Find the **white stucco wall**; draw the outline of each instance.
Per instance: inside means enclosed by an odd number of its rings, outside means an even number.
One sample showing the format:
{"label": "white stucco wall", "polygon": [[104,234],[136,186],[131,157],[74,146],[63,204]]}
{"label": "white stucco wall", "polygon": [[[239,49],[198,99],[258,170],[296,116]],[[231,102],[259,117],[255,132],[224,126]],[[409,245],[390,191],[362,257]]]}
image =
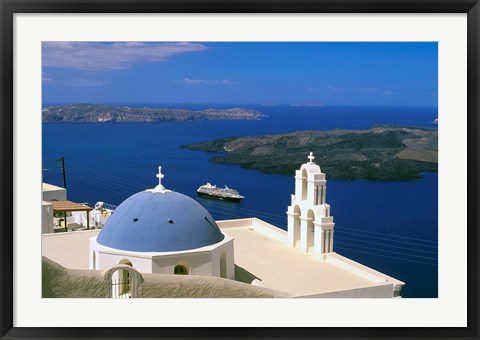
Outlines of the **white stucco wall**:
{"label": "white stucco wall", "polygon": [[330,253],[325,255],[326,262],[333,264],[338,267],[356,274],[357,275],[378,284],[381,283],[392,283],[394,290],[399,290],[406,284],[399,280],[377,271],[373,269],[354,261],[347,258],[339,254],[335,253]]}
{"label": "white stucco wall", "polygon": [[45,201],[49,201],[56,200],[58,201],[67,199],[67,193],[65,188],[60,187],[45,183],[43,183],[42,188],[42,195],[43,195],[42,199]]}
{"label": "white stucco wall", "polygon": [[[135,271],[136,275],[129,275],[135,280],[132,280],[132,294],[140,298],[262,298],[285,297],[284,293],[261,287],[215,277],[197,276],[149,274],[140,274]],[[119,267],[126,268],[123,266],[110,267],[105,270],[74,270],[65,268],[46,257],[42,257],[42,298],[110,298],[112,290],[110,280],[112,276],[112,270]]]}
{"label": "white stucco wall", "polygon": [[[234,249],[233,238],[230,241],[217,248],[212,252],[211,261],[212,265],[212,269],[211,276],[214,276],[226,278],[234,280],[235,278],[234,255]],[[221,262],[222,254],[224,254],[225,262],[224,273],[222,273],[222,264]]]}
{"label": "white stucco wall", "polygon": [[[152,261],[150,257],[142,257],[130,255],[115,254],[109,253],[102,251],[96,251],[95,257],[96,257],[96,269],[102,269],[107,267],[116,265],[120,264],[122,260],[126,260],[131,262],[133,267],[140,272],[145,273],[152,273]],[[92,249],[90,252],[91,263],[92,263],[93,251]]]}
{"label": "white stucco wall", "polygon": [[206,249],[195,251],[179,253],[168,255],[158,255],[153,257],[152,266],[152,273],[165,274],[173,274],[175,266],[179,263],[183,265],[188,264],[189,271],[189,275],[210,276],[214,276],[221,277],[221,259],[222,253],[225,254],[225,278],[234,279],[235,277],[234,266],[234,258],[233,239],[223,240],[219,245],[209,247],[205,247]]}
{"label": "white stucco wall", "polygon": [[394,286],[393,282],[388,284],[382,284],[377,286],[373,286],[356,289],[338,291],[313,295],[305,296],[301,296],[301,298],[393,298]]}
{"label": "white stucco wall", "polygon": [[122,251],[102,246],[96,242],[96,236],[90,239],[90,269],[100,269],[119,264],[121,260],[127,260],[131,262],[133,267],[142,273],[163,274],[174,274],[174,267],[179,264],[187,266],[189,275],[210,276],[216,276],[221,277],[221,262],[222,254],[225,254],[225,278],[231,279],[235,279],[234,259],[233,238],[226,236],[224,240],[214,245],[193,250],[178,252],[156,253],[146,253]]}
{"label": "white stucco wall", "polygon": [[53,206],[50,202],[42,201],[42,234],[52,233],[54,232],[53,213]]}
{"label": "white stucco wall", "polygon": [[190,275],[199,275],[212,276],[213,267],[212,260],[212,256],[211,252],[204,252],[200,253],[193,253],[158,256],[153,259],[153,273],[164,274],[174,274],[174,267],[178,264],[186,265],[188,269]]}

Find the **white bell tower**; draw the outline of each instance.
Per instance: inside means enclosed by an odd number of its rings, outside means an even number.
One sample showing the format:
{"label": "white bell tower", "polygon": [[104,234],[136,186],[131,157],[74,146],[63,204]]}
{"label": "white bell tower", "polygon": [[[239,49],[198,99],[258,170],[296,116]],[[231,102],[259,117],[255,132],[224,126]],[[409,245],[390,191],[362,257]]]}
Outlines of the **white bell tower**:
{"label": "white bell tower", "polygon": [[300,169],[295,171],[295,194],[291,196],[291,204],[288,208],[287,212],[288,218],[288,238],[289,244],[293,247],[297,247],[306,253],[315,253],[320,254],[333,252],[333,231],[334,227],[333,218],[330,214],[330,205],[326,203],[326,177],[318,165],[313,162],[314,157],[311,151],[308,157],[309,161],[303,164]]}

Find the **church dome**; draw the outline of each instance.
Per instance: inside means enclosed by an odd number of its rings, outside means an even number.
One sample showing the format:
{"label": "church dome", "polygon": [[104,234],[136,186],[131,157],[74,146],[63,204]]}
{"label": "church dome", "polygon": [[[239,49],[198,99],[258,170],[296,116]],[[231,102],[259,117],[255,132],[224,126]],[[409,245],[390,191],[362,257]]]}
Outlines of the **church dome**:
{"label": "church dome", "polygon": [[97,237],[97,242],[101,245],[119,250],[141,252],[163,252],[191,250],[215,244],[223,240],[224,236],[210,214],[201,205],[191,198],[182,194],[166,190],[147,190],[133,195],[120,204],[106,223]]}

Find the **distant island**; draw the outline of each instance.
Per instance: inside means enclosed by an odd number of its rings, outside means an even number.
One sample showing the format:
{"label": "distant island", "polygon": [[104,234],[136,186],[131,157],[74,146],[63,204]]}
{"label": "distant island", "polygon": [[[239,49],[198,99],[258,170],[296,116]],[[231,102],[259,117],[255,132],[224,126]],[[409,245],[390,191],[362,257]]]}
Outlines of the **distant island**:
{"label": "distant island", "polygon": [[305,103],[300,103],[290,104],[291,107],[324,107],[324,104],[317,102],[303,102]]}
{"label": "distant island", "polygon": [[62,122],[97,122],[101,123],[108,122],[149,122],[172,121],[211,120],[257,120],[267,117],[259,112],[254,110],[242,108],[219,109],[191,110],[171,108],[137,108],[125,106],[115,106],[103,104],[70,104],[72,105],[52,106],[42,108],[42,121],[46,123],[49,122],[57,123]]}
{"label": "distant island", "polygon": [[245,168],[255,169],[260,171],[269,173],[293,175],[298,167],[307,160],[307,156],[310,151],[314,152],[315,161],[327,175],[328,178],[341,179],[389,180],[394,181],[416,179],[422,177],[418,174],[424,171],[437,171],[438,165],[438,129],[427,128],[389,126],[376,126],[367,130],[300,131],[286,134],[278,134],[259,136],[231,137],[181,146],[184,148],[225,154],[209,159],[213,162],[225,164],[238,164]]}

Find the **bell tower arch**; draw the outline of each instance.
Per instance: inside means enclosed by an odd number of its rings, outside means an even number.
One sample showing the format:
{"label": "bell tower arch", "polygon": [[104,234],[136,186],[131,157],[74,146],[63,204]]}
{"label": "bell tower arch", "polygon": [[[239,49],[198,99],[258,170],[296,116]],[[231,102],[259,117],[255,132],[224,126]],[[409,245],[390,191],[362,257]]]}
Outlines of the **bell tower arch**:
{"label": "bell tower arch", "polygon": [[287,210],[288,232],[288,241],[291,246],[297,248],[306,253],[324,253],[333,252],[333,218],[330,214],[330,205],[326,203],[326,175],[322,173],[320,167],[312,161],[316,158],[311,151],[308,157],[309,161],[301,165],[300,169],[296,170],[295,175],[295,193],[291,197],[291,203]]}

